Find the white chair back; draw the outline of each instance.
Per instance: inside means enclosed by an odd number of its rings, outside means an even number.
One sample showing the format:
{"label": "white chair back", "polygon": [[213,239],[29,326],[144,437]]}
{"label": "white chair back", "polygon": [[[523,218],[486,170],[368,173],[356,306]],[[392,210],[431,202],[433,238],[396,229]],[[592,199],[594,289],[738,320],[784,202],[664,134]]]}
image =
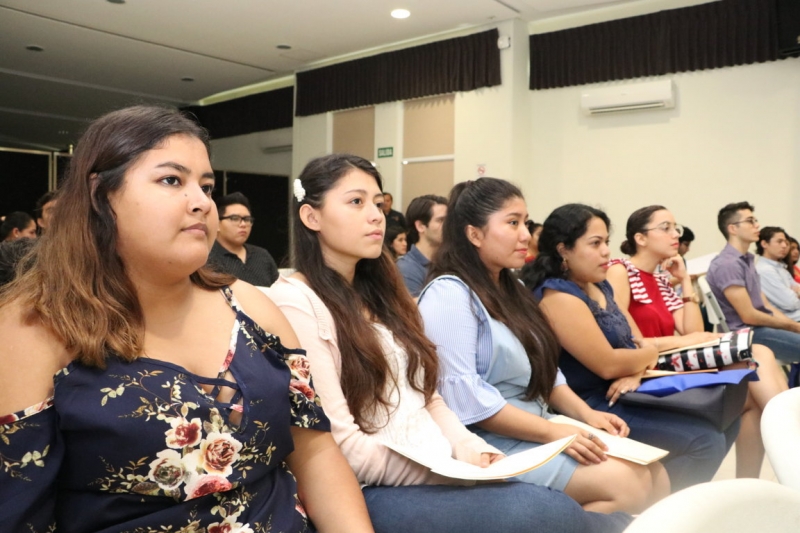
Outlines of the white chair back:
{"label": "white chair back", "polygon": [[708,282],[705,276],[701,276],[697,280],[703,299],[705,306],[709,322],[713,324],[717,327],[717,331],[726,332],[730,331],[718,302],[712,291]]}
{"label": "white chair back", "polygon": [[795,533],[800,531],[800,491],[769,481],[757,479],[732,479],[699,484],[680,491],[669,496],[647,509],[631,523],[624,533],[707,533],[711,532],[746,533],[765,531],[772,533]]}
{"label": "white chair back", "polygon": [[769,460],[778,479],[781,484],[800,491],[800,388],[793,388],[779,394],[769,401],[762,414],[761,421],[762,438]]}

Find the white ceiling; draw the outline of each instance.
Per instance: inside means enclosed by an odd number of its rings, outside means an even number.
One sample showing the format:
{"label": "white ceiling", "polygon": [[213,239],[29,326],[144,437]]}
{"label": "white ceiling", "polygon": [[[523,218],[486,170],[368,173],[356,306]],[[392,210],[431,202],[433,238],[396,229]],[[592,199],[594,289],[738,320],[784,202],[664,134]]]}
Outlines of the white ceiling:
{"label": "white ceiling", "polygon": [[[143,0],[129,0],[124,4],[114,4],[104,0],[0,0],[0,146],[47,149],[62,149],[75,142],[88,121],[109,110],[134,103],[163,102],[182,106],[217,93],[284,76],[316,61],[443,32],[519,17],[531,21],[612,5],[645,4],[654,0],[607,1],[603,0]],[[389,12],[398,6],[412,11],[406,20],[391,19]],[[27,51],[28,44],[44,47],[42,52]],[[291,45],[290,51],[276,49],[279,44]],[[180,81],[184,77],[194,78],[193,82]]]}

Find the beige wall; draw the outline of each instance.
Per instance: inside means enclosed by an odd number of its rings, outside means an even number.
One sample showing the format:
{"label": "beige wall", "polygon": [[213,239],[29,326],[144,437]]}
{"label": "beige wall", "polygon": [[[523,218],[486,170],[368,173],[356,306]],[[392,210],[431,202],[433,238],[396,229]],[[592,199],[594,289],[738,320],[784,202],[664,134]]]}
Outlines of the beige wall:
{"label": "beige wall", "polygon": [[454,94],[445,95],[408,101],[404,102],[403,143],[403,158],[410,158],[454,154]]}
{"label": "beige wall", "polygon": [[375,160],[375,108],[371,106],[363,108],[337,112],[333,113],[333,153],[348,153],[359,156],[371,161]]}
{"label": "beige wall", "polygon": [[615,227],[612,237],[612,251],[618,256],[627,216],[637,208],[656,203],[670,207],[679,222],[689,226],[697,236],[689,257],[720,251],[725,242],[716,227],[716,213],[725,203],[747,200],[754,204],[762,225],[778,225],[800,235],[800,59],[665,76],[673,80],[677,88],[676,109],[642,111],[603,116],[584,116],[579,112],[580,87],[530,92],[532,135],[530,147],[532,177],[523,188],[534,218],[539,219],[565,202],[584,202],[606,209]]}
{"label": "beige wall", "polygon": [[232,171],[289,176],[292,172],[292,148],[293,138],[292,127],[276,130],[266,131],[212,140],[212,164],[215,169],[223,169]]}
{"label": "beige wall", "polygon": [[447,197],[453,185],[454,167],[453,161],[437,161],[433,162],[426,162],[404,165],[402,193],[407,205],[413,198],[427,194],[435,194]]}
{"label": "beige wall", "polygon": [[[671,208],[680,222],[691,227],[698,236],[689,257],[718,251],[724,244],[715,224],[716,212],[725,203],[747,199],[756,205],[756,214],[764,224],[784,226],[790,233],[800,233],[800,59],[670,75],[677,88],[677,107],[672,110],[651,110],[604,116],[584,117],[579,108],[581,87],[536,91],[527,90],[528,54],[527,28],[520,20],[496,24],[501,34],[512,36],[512,48],[501,51],[503,85],[454,95],[454,182],[475,178],[477,164],[486,164],[487,174],[511,180],[523,188],[532,218],[540,220],[562,203],[581,201],[607,209],[614,225],[612,248],[616,256],[628,215],[638,207],[660,202]],[[401,209],[410,201],[401,185],[400,155],[403,151],[403,103],[376,105],[375,146],[394,146],[396,157],[376,161]],[[308,117],[296,117],[294,129],[294,171],[295,175],[310,156],[331,148],[330,113]]]}

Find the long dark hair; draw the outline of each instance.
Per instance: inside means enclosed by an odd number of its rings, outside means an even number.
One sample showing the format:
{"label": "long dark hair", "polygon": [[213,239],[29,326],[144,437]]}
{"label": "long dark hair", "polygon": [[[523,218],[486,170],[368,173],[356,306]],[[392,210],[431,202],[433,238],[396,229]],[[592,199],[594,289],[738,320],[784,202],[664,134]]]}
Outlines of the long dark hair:
{"label": "long dark hair", "polygon": [[562,242],[567,249],[572,249],[578,239],[586,233],[590,221],[594,218],[600,218],[610,230],[610,220],[604,212],[588,205],[574,203],[564,205],[554,210],[547,218],[544,223],[539,242],[539,254],[534,261],[524,266],[522,270],[521,277],[526,287],[532,290],[539,286],[545,279],[554,278],[564,278],[566,274],[562,267],[563,259],[558,252],[557,247]]}
{"label": "long dark hair", "polygon": [[434,255],[429,272],[429,279],[446,274],[453,274],[465,282],[476,294],[486,308],[490,316],[506,325],[523,345],[531,365],[531,378],[526,391],[526,399],[531,400],[540,396],[548,398],[552,390],[557,371],[557,360],[560,349],[558,342],[546,319],[529,291],[523,287],[507,268],[501,270],[498,285],[493,281],[477,250],[467,237],[467,226],[481,228],[485,227],[490,216],[501,209],[510,200],[523,197],[519,188],[506,181],[494,178],[481,178],[475,181],[458,183],[451,191],[443,231],[442,244]]}
{"label": "long dark hair", "polygon": [[629,217],[626,224],[626,240],[621,243],[620,250],[625,254],[631,256],[635,255],[637,251],[637,244],[634,237],[638,233],[644,233],[651,221],[654,214],[659,211],[666,210],[666,207],[659,205],[651,205],[639,209],[633,212]]}
{"label": "long dark hair", "polygon": [[353,170],[360,170],[372,176],[382,190],[381,175],[368,160],[353,155],[335,154],[313,159],[306,165],[299,178],[304,190],[304,198],[294,205],[294,265],[308,280],[310,286],[328,308],[334,320],[341,359],[341,387],[355,421],[368,434],[378,429],[371,420],[382,409],[389,410],[389,393],[397,381],[372,325],[373,321],[383,324],[406,350],[408,357],[407,378],[412,388],[424,394],[427,402],[435,391],[438,372],[438,363],[435,347],[426,337],[418,310],[407,290],[392,258],[386,251],[375,259],[362,259],[357,263],[352,285],[336,271],[325,264],[318,235],[304,225],[299,216],[299,206],[306,203],[317,209],[323,205],[327,193],[340,179]]}
{"label": "long dark hair", "polygon": [[29,227],[34,220],[29,214],[21,211],[17,211],[9,214],[0,225],[0,242],[4,241],[13,232],[14,228],[21,232],[22,231]]}
{"label": "long dark hair", "polygon": [[[26,255],[19,267],[20,275],[0,293],[0,306],[16,299],[28,306],[83,364],[102,367],[109,352],[130,361],[142,354],[145,329],[143,314],[136,291],[117,252],[117,235],[116,218],[108,196],[123,187],[126,173],[145,152],[160,147],[172,135],[184,135],[199,139],[209,151],[208,133],[203,128],[175,109],[153,106],[135,106],[105,114],[90,125],[78,143],[52,216],[57,222],[44,233],[34,253]],[[202,267],[189,276],[194,284],[206,289],[214,289],[233,282],[235,278]]]}
{"label": "long dark hair", "polygon": [[396,225],[393,225],[386,228],[386,232],[384,238],[384,246],[394,260],[398,258],[396,251],[393,246],[394,241],[402,234],[407,234],[408,232],[405,227],[400,226]]}
{"label": "long dark hair", "polygon": [[783,260],[790,272],[794,277],[794,272],[793,270],[796,263],[792,261],[791,256],[791,244],[795,244],[796,246],[800,246],[800,243],[793,237],[789,235],[786,235],[787,241],[789,241],[790,246],[789,247],[789,252]]}

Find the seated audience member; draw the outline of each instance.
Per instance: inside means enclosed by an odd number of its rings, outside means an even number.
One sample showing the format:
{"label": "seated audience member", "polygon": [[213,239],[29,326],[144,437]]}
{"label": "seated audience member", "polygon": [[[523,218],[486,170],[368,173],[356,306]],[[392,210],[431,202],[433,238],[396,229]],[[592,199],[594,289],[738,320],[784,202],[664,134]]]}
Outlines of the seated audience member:
{"label": "seated audience member", "polygon": [[26,213],[18,210],[7,215],[0,226],[0,242],[7,241],[12,241],[23,238],[33,239],[37,237],[36,230],[36,223],[32,217]]}
{"label": "seated audience member", "polygon": [[634,384],[643,371],[657,364],[658,351],[653,342],[635,343],[627,320],[615,303],[612,289],[606,278],[610,253],[608,246],[610,220],[603,211],[581,204],[568,204],[555,209],[545,221],[540,241],[540,253],[536,260],[523,268],[522,277],[527,287],[532,288],[561,346],[559,365],[572,389],[594,409],[615,414],[628,423],[631,438],[670,451],[662,461],[668,473],[672,489],[678,490],[697,483],[710,481],[733,443],[739,428],[738,418],[724,434],[709,422],[697,417],[662,410],[630,406],[617,401],[620,395]]}
{"label": "seated audience member", "polygon": [[[626,316],[635,338],[654,343],[660,351],[683,348],[717,338],[720,335],[705,332],[697,296],[683,262],[679,255],[682,230],[670,212],[662,206],[654,205],[637,210],[629,217],[626,227],[626,239],[621,245],[622,252],[631,256],[629,260],[613,260],[608,271],[608,279],[613,289],[615,301]],[[787,389],[786,380],[771,351],[765,346],[755,344],[752,352],[759,365],[759,381],[749,381],[748,388],[750,393],[742,414],[741,430],[736,442],[737,477],[758,477],[765,454],[760,432],[760,420],[763,409],[774,396]],[[624,386],[627,391],[637,390],[639,384],[638,376],[631,376]],[[669,277],[675,278],[683,289],[683,297],[679,296],[668,281]],[[740,363],[731,366],[741,368],[746,364]]]}
{"label": "seated audience member", "polygon": [[0,516],[0,531],[7,532],[239,532],[373,531],[356,479],[329,433],[330,425],[311,386],[305,354],[285,317],[263,293],[248,284],[204,267],[219,222],[211,195],[214,185],[207,133],[188,117],[167,108],[139,106],[113,112],[93,121],[77,145],[54,216],[57,221],[24,260],[28,269],[0,292]]}
{"label": "seated audience member", "polygon": [[762,290],[768,302],[789,318],[795,321],[800,321],[800,285],[793,278],[784,261],[789,251],[789,243],[783,228],[775,227],[765,227],[760,229],[759,240],[756,245],[757,253],[760,257],[756,264],[756,271],[758,272]]}
{"label": "seated audience member", "polygon": [[525,259],[525,263],[532,262],[538,254],[538,245],[539,239],[542,229],[542,224],[528,220],[525,224],[531,236],[528,246],[527,253]]}
{"label": "seated audience member", "polygon": [[668,479],[661,463],[644,466],[605,456],[603,445],[590,432],[571,426],[549,422],[548,403],[557,411],[614,434],[627,436],[627,425],[615,415],[593,410],[572,391],[557,368],[558,342],[529,291],[510,272],[523,266],[530,236],[526,227],[527,209],[520,190],[509,182],[492,178],[459,183],[452,190],[444,225],[443,242],[430,267],[433,280],[420,294],[419,305],[426,333],[437,349],[441,368],[438,383],[439,392],[461,420],[485,440],[507,454],[523,451],[576,433],[579,437],[561,454],[542,467],[516,477],[522,481],[561,490],[589,510],[607,512],[619,510],[637,513],[669,493]]}
{"label": "seated audience member", "polygon": [[387,228],[391,226],[399,226],[405,229],[406,225],[406,221],[402,213],[392,209],[393,201],[392,193],[384,192],[384,199],[382,209],[386,218],[386,222]]}
{"label": "seated audience member", "polygon": [[57,200],[57,191],[49,191],[40,197],[37,201],[35,208],[35,213],[37,217],[36,221],[39,230],[39,234],[43,234],[52,223],[52,213],[55,207]]}
{"label": "seated audience member", "polygon": [[16,274],[16,268],[20,261],[37,242],[33,239],[18,239],[14,241],[0,242],[0,287],[12,281]]}
{"label": "seated audience member", "polygon": [[692,230],[686,226],[682,226],[682,231],[679,236],[678,246],[677,250],[677,254],[684,258],[686,254],[690,251],[691,243],[695,240],[695,236]]}
{"label": "seated audience member", "polygon": [[396,260],[400,257],[404,256],[407,252],[407,231],[402,226],[391,226],[387,227],[384,239],[384,245],[394,259]]}
{"label": "seated audience member", "polygon": [[800,362],[800,324],[786,316],[768,302],[762,292],[761,284],[754,263],[754,256],[748,252],[750,245],[759,241],[759,227],[757,218],[753,214],[754,207],[746,202],[728,204],[718,212],[718,226],[728,242],[720,254],[711,261],[707,275],[707,280],[721,308],[729,328],[734,330],[747,326],[754,327],[753,343],[767,345],[779,360],[786,362]]}
{"label": "seated audience member", "polygon": [[789,251],[784,259],[784,261],[790,273],[796,282],[800,283],[800,267],[798,267],[798,260],[800,260],[800,244],[794,237],[787,235],[787,239],[789,242]]}
{"label": "seated audience member", "polygon": [[254,221],[248,199],[242,193],[236,192],[222,197],[216,202],[220,220],[219,231],[209,256],[209,264],[221,271],[232,275],[253,285],[269,287],[278,277],[278,270],[275,261],[266,249],[246,243],[250,235]]}
{"label": "seated audience member", "polygon": [[381,208],[381,177],[370,162],[356,156],[336,154],[311,160],[299,178],[305,193],[294,205],[293,242],[297,272],[288,278],[282,276],[268,291],[302,337],[301,343],[308,351],[315,385],[331,421],[333,434],[363,486],[363,493],[376,531],[387,533],[445,532],[474,533],[495,530],[505,533],[537,531],[564,532],[620,530],[629,519],[624,515],[588,513],[566,495],[546,488],[518,482],[480,484],[465,487],[466,481],[442,477],[387,447],[386,442],[419,447],[483,467],[500,457],[499,452],[463,426],[435,390],[438,362],[434,345],[425,337],[417,308],[404,286],[393,261],[374,237],[386,228]]}
{"label": "seated audience member", "polygon": [[445,218],[447,207],[447,201],[444,197],[435,195],[425,195],[413,199],[410,203],[407,210],[408,230],[407,242],[411,246],[407,254],[398,260],[397,265],[402,275],[405,284],[412,296],[417,297],[422,289],[428,274],[428,266],[432,257],[441,244],[442,236],[442,224]]}

